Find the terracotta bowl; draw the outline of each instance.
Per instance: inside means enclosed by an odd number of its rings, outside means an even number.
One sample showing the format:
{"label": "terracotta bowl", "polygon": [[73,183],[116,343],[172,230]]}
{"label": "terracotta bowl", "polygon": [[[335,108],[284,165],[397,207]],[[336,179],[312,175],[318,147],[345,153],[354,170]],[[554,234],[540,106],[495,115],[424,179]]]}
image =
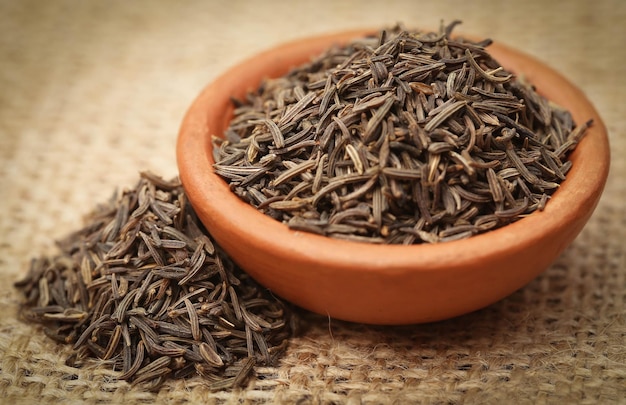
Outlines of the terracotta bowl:
{"label": "terracotta bowl", "polygon": [[570,110],[576,122],[581,123],[591,118],[595,122],[571,157],[574,166],[543,212],[536,212],[512,224],[468,239],[431,245],[391,246],[343,241],[292,230],[241,201],[213,171],[211,135],[222,135],[232,116],[230,97],[244,97],[246,92],[255,89],[263,78],[282,76],[292,67],[305,63],[335,43],[345,43],[372,31],[353,31],[300,40],[266,51],[235,66],[205,88],[193,103],[184,118],[177,143],[177,159],[182,183],[195,210],[209,231],[230,256],[257,281],[285,299],[306,309],[338,319],[375,324],[409,324],[441,320],[477,310],[499,300],[525,285],[548,267],[575,238],[591,215],[600,197],[608,174],[609,148],[606,130],[599,115],[583,93],[559,74],[531,57],[497,43],[487,49],[507,68],[526,77],[546,97]]}

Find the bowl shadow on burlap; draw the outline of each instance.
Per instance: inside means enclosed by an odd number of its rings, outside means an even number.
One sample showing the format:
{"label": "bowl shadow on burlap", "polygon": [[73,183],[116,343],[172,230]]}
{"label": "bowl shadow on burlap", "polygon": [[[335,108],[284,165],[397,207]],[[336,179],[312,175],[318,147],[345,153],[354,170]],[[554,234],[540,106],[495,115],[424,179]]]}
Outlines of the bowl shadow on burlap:
{"label": "bowl shadow on burlap", "polygon": [[[342,378],[348,382],[359,378],[353,371],[363,367],[362,379],[372,382],[372,371],[382,380],[393,375],[389,370],[407,370],[416,369],[461,372],[478,368],[486,370],[496,368],[507,374],[514,368],[526,369],[551,351],[566,350],[567,340],[576,333],[577,323],[584,314],[580,296],[588,296],[595,287],[583,274],[586,270],[580,266],[580,249],[585,250],[583,243],[575,241],[544,273],[513,294],[483,309],[448,320],[425,324],[402,326],[376,326],[341,321],[295,309],[299,319],[299,330],[290,347],[285,360],[289,363],[303,365],[307,363],[316,368],[333,367],[351,371]],[[406,387],[406,377],[399,377],[402,384]]]}

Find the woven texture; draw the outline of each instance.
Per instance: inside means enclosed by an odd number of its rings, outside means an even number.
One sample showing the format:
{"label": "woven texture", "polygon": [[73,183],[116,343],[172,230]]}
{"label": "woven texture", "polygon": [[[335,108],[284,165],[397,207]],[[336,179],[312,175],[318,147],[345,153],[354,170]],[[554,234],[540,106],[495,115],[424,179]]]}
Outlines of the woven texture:
{"label": "woven texture", "polygon": [[[397,2],[319,0],[315,2],[175,1],[0,1],[0,265],[0,402],[7,403],[209,403],[534,403],[626,403],[626,202],[626,84],[626,50],[626,1],[479,1]],[[504,300],[475,313],[435,324],[400,327],[377,327],[346,323],[304,313],[301,335],[291,340],[287,353],[277,368],[260,368],[248,387],[234,392],[209,392],[201,378],[167,383],[159,393],[145,393],[115,378],[115,374],[96,361],[81,370],[63,365],[70,349],[47,340],[39,327],[17,321],[19,296],[11,285],[25,272],[31,257],[54,252],[54,240],[79,227],[84,214],[109,197],[116,188],[134,184],[140,170],[151,170],[168,178],[177,175],[174,148],[178,127],[186,109],[203,86],[237,61],[284,41],[314,34],[366,26],[379,28],[401,21],[410,27],[434,27],[457,18],[464,19],[459,31],[492,38],[532,54],[555,68],[583,89],[602,115],[609,130],[613,157],[610,178],[596,212],[578,238],[549,269],[531,283]]]}

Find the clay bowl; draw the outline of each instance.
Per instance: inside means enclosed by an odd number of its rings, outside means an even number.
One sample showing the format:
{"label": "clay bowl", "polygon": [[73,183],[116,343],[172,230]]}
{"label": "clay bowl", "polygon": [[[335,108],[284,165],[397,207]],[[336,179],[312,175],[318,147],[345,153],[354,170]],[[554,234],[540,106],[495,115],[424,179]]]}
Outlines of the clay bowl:
{"label": "clay bowl", "polygon": [[527,55],[497,43],[487,48],[501,64],[515,73],[524,75],[545,96],[569,110],[578,124],[593,118],[594,124],[571,157],[574,166],[543,212],[536,212],[508,226],[463,240],[429,245],[398,246],[380,245],[343,241],[292,230],[241,201],[213,171],[211,135],[221,136],[232,116],[230,97],[243,97],[247,91],[255,89],[263,77],[280,77],[291,68],[306,62],[335,43],[344,43],[372,31],[353,31],[300,40],[266,51],[235,66],[202,90],[187,112],[181,127],[177,144],[177,159],[182,183],[190,201],[208,230],[231,257],[258,282],[285,299],[306,309],[338,319],[374,324],[410,324],[441,320],[473,311],[493,303],[521,288],[547,268],[575,238],[591,215],[601,195],[609,169],[609,148],[606,130],[598,114],[582,92],[555,71]]}

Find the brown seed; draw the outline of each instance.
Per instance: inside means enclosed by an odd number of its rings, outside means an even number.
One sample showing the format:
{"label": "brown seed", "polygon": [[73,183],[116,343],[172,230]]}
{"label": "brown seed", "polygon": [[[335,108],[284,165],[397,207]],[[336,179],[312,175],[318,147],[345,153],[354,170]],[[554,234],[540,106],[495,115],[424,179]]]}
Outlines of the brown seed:
{"label": "brown seed", "polygon": [[199,324],[198,317],[196,310],[189,299],[186,298],[184,301],[188,314],[191,327],[191,333],[194,340],[200,341],[202,337]]}
{"label": "brown seed", "polygon": [[224,365],[223,361],[221,358],[209,344],[202,342],[199,346],[199,350],[200,354],[204,360],[211,366],[220,367]]}

